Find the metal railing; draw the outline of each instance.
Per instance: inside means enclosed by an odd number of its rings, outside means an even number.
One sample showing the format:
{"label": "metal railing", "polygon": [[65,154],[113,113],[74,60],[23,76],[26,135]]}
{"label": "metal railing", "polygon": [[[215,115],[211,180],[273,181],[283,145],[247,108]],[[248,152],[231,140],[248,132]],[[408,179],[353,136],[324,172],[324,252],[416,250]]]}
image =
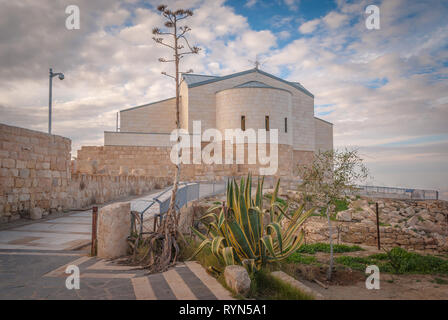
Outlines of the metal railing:
{"label": "metal railing", "polygon": [[435,190],[412,189],[406,188],[386,187],[376,186],[358,186],[357,194],[371,197],[404,199],[415,200],[438,200],[439,196],[439,191]]}
{"label": "metal railing", "polygon": [[[168,212],[170,206],[172,186],[170,186],[153,198],[143,199],[137,200],[131,203],[131,210],[133,215],[131,230],[138,230],[139,234],[151,233],[156,229],[157,223],[161,223],[165,214]],[[225,193],[227,180],[220,181],[213,181],[181,182],[178,187],[175,206],[178,211],[192,201],[211,196],[213,196]]]}

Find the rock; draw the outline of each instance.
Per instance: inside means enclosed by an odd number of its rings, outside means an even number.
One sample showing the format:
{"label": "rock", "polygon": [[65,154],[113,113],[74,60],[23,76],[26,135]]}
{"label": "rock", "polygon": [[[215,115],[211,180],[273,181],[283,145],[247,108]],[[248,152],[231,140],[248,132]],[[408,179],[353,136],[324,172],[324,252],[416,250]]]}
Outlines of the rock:
{"label": "rock", "polygon": [[442,222],[446,220],[445,216],[443,214],[439,213],[438,212],[435,216],[436,221],[438,222]]}
{"label": "rock", "polygon": [[406,223],[406,226],[410,227],[414,227],[417,223],[419,221],[417,216],[415,216],[411,217]]}
{"label": "rock", "polygon": [[112,259],[126,255],[128,246],[127,241],[130,231],[131,216],[130,213],[130,202],[126,203],[117,203],[101,208],[98,215],[97,242],[97,254],[99,258]]}
{"label": "rock", "polygon": [[415,214],[415,212],[413,208],[411,207],[407,207],[405,210],[406,216],[411,216]]}
{"label": "rock", "polygon": [[125,166],[120,166],[119,176],[120,175],[128,175],[129,173],[129,168]]}
{"label": "rock", "polygon": [[38,220],[42,219],[43,214],[43,210],[42,209],[38,207],[35,207],[31,209],[30,214],[30,219],[33,220]]}
{"label": "rock", "polygon": [[336,218],[337,220],[342,221],[350,222],[352,219],[352,215],[351,210],[344,210],[346,211],[341,211],[337,213]]}
{"label": "rock", "polygon": [[250,288],[251,282],[249,275],[247,271],[244,267],[237,265],[232,265],[225,268],[224,275],[226,283],[232,290],[238,294],[245,295],[249,292]]}

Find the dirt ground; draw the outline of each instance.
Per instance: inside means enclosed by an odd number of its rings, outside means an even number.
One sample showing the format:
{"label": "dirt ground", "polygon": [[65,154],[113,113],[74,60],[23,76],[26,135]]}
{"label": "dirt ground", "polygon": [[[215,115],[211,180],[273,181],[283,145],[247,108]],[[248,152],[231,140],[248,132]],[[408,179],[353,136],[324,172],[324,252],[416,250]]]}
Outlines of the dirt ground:
{"label": "dirt ground", "polygon": [[[323,295],[325,299],[334,300],[375,300],[379,299],[408,300],[448,300],[448,275],[398,275],[386,273],[380,273],[380,290],[370,290],[366,288],[365,281],[367,275],[359,271],[337,267],[331,282],[326,281],[326,275],[327,267],[323,264],[328,261],[329,255],[325,253],[316,253],[316,258],[323,266],[315,266],[301,265],[295,272],[295,277],[309,287]],[[342,255],[361,256],[366,256],[380,252],[375,248],[362,246],[367,251],[363,251],[348,253]],[[314,281],[309,280],[316,279],[328,288],[326,289]],[[436,278],[442,280],[443,284],[437,282]]]}

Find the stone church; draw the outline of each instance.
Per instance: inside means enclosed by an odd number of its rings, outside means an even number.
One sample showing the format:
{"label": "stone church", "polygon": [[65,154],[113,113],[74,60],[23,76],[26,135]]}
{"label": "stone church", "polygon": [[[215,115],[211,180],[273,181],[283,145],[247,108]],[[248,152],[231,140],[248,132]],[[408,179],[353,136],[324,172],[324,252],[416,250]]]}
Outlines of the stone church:
{"label": "stone church", "polygon": [[[278,129],[278,157],[279,167],[278,176],[294,176],[298,164],[311,161],[315,151],[333,149],[333,124],[314,116],[314,96],[298,82],[287,81],[256,68],[225,76],[217,76],[190,74],[182,74],[180,119],[181,127],[192,134],[193,121],[201,120],[201,129],[215,128],[221,131],[225,129]],[[169,150],[173,144],[170,140],[170,134],[175,128],[175,97],[168,99],[120,111],[119,132],[105,132],[104,147],[84,147],[78,153],[79,159],[105,157],[104,164],[109,171],[130,170],[140,170],[141,174],[150,175],[163,175],[170,170]],[[243,164],[209,166],[203,165],[187,165],[183,171],[184,177],[225,176],[244,175],[254,166]],[[107,153],[113,151],[123,161],[119,163],[107,160]],[[146,162],[140,160],[143,154]]]}

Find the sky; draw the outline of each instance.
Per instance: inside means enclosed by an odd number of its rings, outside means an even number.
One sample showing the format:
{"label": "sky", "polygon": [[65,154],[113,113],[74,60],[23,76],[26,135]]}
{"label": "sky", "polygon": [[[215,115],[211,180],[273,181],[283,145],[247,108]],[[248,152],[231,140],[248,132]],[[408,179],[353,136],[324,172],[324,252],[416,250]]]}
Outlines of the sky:
{"label": "sky", "polygon": [[[315,115],[334,123],[334,143],[337,148],[357,148],[369,169],[371,177],[366,183],[374,185],[434,189],[440,190],[442,198],[448,199],[448,1],[363,0],[359,1],[331,0],[166,0],[165,4],[173,8],[189,8],[195,11],[188,24],[191,28],[190,41],[203,49],[199,55],[186,57],[184,67],[200,74],[224,75],[253,68],[252,60],[262,61],[261,69],[291,81],[298,81],[315,95]],[[158,62],[158,58],[166,55],[168,51],[152,42],[151,29],[164,23],[155,8],[161,1],[119,0],[0,0],[0,122],[46,132],[48,124],[48,67],[65,74],[65,81],[53,80],[53,133],[71,138],[73,155],[83,145],[103,145],[103,131],[115,130],[116,111],[174,96],[174,83],[160,74],[167,66]],[[368,30],[365,25],[367,5],[377,5],[380,10],[380,30]],[[76,4],[80,9],[80,30],[67,30],[65,8]]]}

